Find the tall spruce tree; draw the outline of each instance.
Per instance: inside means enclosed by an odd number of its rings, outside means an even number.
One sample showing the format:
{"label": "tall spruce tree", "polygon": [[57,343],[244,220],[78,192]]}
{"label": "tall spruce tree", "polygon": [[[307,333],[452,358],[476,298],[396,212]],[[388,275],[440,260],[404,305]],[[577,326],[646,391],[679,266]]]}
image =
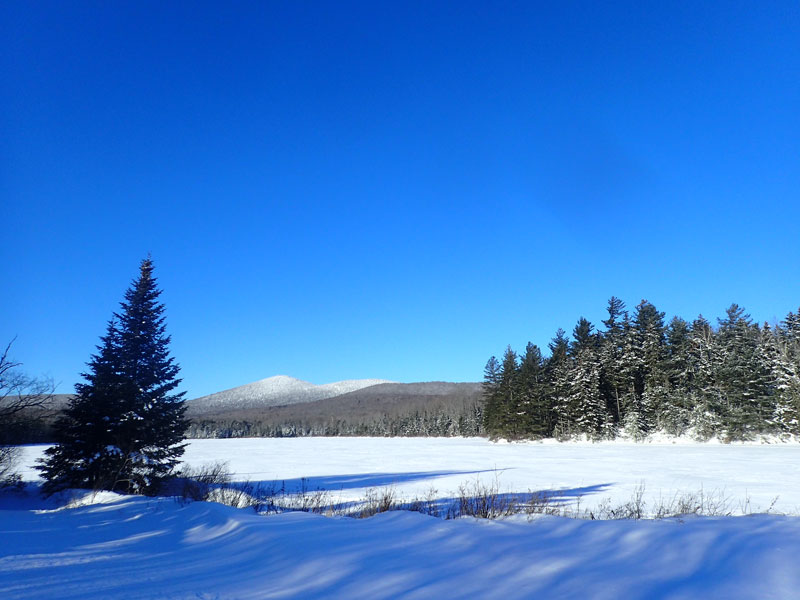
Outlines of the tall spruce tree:
{"label": "tall spruce tree", "polygon": [[547,392],[550,398],[549,402],[552,407],[553,414],[551,431],[558,437],[569,437],[574,433],[571,420],[569,395],[570,387],[570,366],[571,360],[568,354],[569,348],[569,342],[563,329],[559,328],[551,342],[547,345],[552,353],[545,365]]}
{"label": "tall spruce tree", "polygon": [[763,325],[759,342],[759,360],[769,375],[773,400],[771,404],[772,416],[768,425],[770,429],[782,434],[795,433],[798,429],[798,414],[796,408],[800,399],[800,374],[797,367],[790,358],[779,329],[774,333],[767,322]]}
{"label": "tall spruce tree", "polygon": [[484,370],[483,393],[484,404],[483,415],[483,422],[484,430],[491,436],[496,436],[500,434],[502,426],[501,421],[502,399],[500,392],[500,364],[494,355],[487,362]]}
{"label": "tall spruce tree", "polygon": [[500,409],[499,429],[498,434],[508,436],[514,439],[520,437],[522,430],[520,419],[521,410],[520,405],[523,399],[519,376],[518,363],[518,356],[509,345],[502,359],[499,381]]}
{"label": "tall spruce tree", "polygon": [[600,363],[598,353],[598,337],[592,324],[582,316],[573,330],[573,340],[569,348],[569,355],[571,359],[569,366],[569,376],[568,399],[566,406],[562,408],[562,415],[567,417],[572,432],[586,434],[593,437],[599,435],[609,420],[606,412],[605,401],[600,390]]}
{"label": "tall spruce tree", "polygon": [[640,435],[642,431],[640,413],[636,387],[637,377],[640,362],[637,357],[637,348],[635,330],[629,314],[625,311],[621,327],[622,331],[622,340],[619,358],[620,404],[621,409],[620,416],[620,422],[625,432],[635,437]]}
{"label": "tall spruce tree", "polygon": [[624,301],[612,296],[608,302],[608,319],[602,321],[606,329],[602,336],[599,356],[600,362],[600,388],[606,403],[607,413],[611,416],[614,423],[619,424],[622,416],[622,407],[621,398],[623,391],[623,379],[624,365],[622,361],[624,334],[625,334],[623,318],[627,317]]}
{"label": "tall spruce tree", "polygon": [[721,426],[722,411],[721,394],[716,379],[716,366],[719,352],[717,340],[710,323],[700,314],[693,322],[689,334],[689,343],[688,356],[691,387],[691,397],[692,411],[690,423],[695,430],[695,435],[700,438],[708,438],[714,435]]}
{"label": "tall spruce tree", "polygon": [[642,432],[647,432],[657,427],[660,423],[660,415],[666,400],[667,390],[663,367],[665,335],[664,313],[657,310],[655,306],[646,300],[642,300],[640,304],[636,306],[634,320],[634,337],[636,344],[636,374],[637,404]]}
{"label": "tall spruce tree", "polygon": [[76,395],[55,428],[56,445],[48,449],[40,469],[46,481],[44,491],[49,494],[71,487],[101,489],[131,493],[154,493],[177,464],[184,450],[182,442],[188,424],[184,417],[183,393],[174,393],[181,380],[177,378],[179,368],[167,350],[171,338],[166,333],[163,305],[158,300],[161,293],[154,278],[152,261],[148,258],[141,263],[139,276],[127,291],[119,313],[115,313],[98,348],[98,353],[90,358],[88,373],[82,374],[87,383],[76,384]]}
{"label": "tall spruce tree", "polygon": [[764,425],[771,416],[770,401],[770,375],[759,355],[760,328],[752,322],[750,315],[746,314],[743,308],[734,303],[726,311],[726,318],[718,319],[719,325],[718,337],[721,347],[720,360],[717,366],[717,377],[724,402],[724,416],[727,436],[732,439],[742,439],[764,430]]}
{"label": "tall spruce tree", "polygon": [[666,336],[666,354],[663,364],[664,372],[668,387],[667,400],[661,412],[661,427],[669,433],[675,435],[681,435],[689,426],[692,406],[691,401],[691,374],[689,366],[689,353],[690,349],[689,332],[689,325],[684,319],[674,316],[667,327]]}
{"label": "tall spruce tree", "polygon": [[526,435],[539,438],[549,435],[550,411],[544,380],[545,376],[543,356],[538,346],[529,342],[526,347],[526,351],[520,363],[519,372],[523,398],[522,409],[523,430]]}

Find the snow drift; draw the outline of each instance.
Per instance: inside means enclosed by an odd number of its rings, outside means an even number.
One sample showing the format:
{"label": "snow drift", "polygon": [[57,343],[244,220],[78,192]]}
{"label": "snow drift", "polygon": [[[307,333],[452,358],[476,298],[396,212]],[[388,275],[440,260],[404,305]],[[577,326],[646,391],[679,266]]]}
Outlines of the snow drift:
{"label": "snow drift", "polygon": [[707,598],[798,598],[800,574],[795,561],[800,549],[800,519],[768,515],[652,521],[585,521],[546,516],[535,520],[480,521],[472,519],[447,521],[408,512],[384,513],[368,519],[331,518],[303,513],[263,516],[211,503],[195,503],[183,506],[170,499],[124,498],[113,503],[46,512],[0,510],[0,597],[7,599],[114,599],[415,598],[584,598],[602,599]]}

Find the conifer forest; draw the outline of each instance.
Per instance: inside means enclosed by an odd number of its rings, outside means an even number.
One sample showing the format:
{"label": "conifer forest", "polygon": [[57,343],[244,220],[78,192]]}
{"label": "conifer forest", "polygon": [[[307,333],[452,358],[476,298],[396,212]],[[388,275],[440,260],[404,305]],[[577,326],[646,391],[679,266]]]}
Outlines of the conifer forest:
{"label": "conifer forest", "polygon": [[550,356],[544,357],[541,349],[530,342],[521,356],[509,346],[499,361],[493,355],[486,364],[484,380],[484,428],[489,437],[514,439],[554,437],[562,439],[584,436],[590,439],[608,439],[623,435],[635,439],[658,431],[672,435],[689,435],[698,439],[746,440],[762,434],[795,435],[800,431],[800,310],[774,325],[754,323],[743,308],[733,303],[715,325],[701,316],[690,322],[678,317],[665,324],[665,314],[645,299],[630,313],[620,298],[610,298],[602,330],[580,317],[569,339],[561,328],[549,344]]}

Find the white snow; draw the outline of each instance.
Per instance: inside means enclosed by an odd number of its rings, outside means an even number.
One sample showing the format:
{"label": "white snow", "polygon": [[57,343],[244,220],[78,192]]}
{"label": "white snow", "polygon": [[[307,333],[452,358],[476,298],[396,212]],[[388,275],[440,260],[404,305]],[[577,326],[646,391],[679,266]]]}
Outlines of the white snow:
{"label": "white snow", "polygon": [[413,513],[385,513],[363,521],[299,513],[265,516],[208,502],[182,506],[171,500],[132,499],[56,512],[0,510],[0,597],[7,599],[114,599],[413,598],[575,598],[615,599],[694,598],[798,598],[800,575],[795,559],[800,551],[800,519],[774,516],[695,518],[683,521],[585,521],[546,516],[531,522],[520,519],[487,522],[468,519],[445,521]]}
{"label": "white snow", "polygon": [[[121,497],[104,493],[102,503],[55,511],[43,500],[6,497],[0,504],[0,595],[3,599],[90,598],[534,598],[773,598],[800,598],[800,572],[795,561],[800,551],[800,518],[795,516],[687,517],[657,521],[592,521],[550,517],[446,521],[414,513],[392,512],[361,520],[296,513],[264,516],[211,503],[180,504],[174,500]],[[366,489],[392,484],[401,495],[426,495],[433,485],[439,497],[451,497],[462,482],[498,480],[503,491],[554,490],[573,503],[580,494],[582,506],[598,505],[605,497],[623,503],[642,482],[653,501],[684,491],[723,491],[733,508],[766,509],[777,495],[775,510],[797,513],[800,505],[799,445],[628,443],[491,443],[481,439],[389,438],[302,438],[284,439],[195,440],[187,447],[186,460],[192,465],[227,460],[237,480],[285,481],[287,486],[324,487],[343,499],[361,497]],[[23,448],[26,465],[42,452],[42,445]],[[25,478],[32,479],[35,473],[26,467]]]}
{"label": "white snow", "polygon": [[774,502],[774,510],[800,515],[800,473],[794,467],[800,464],[800,444],[707,444],[694,442],[641,444],[633,442],[579,443],[493,443],[481,438],[316,438],[261,438],[192,440],[183,458],[193,466],[224,460],[237,481],[277,482],[292,490],[304,485],[310,490],[326,489],[345,500],[362,498],[366,489],[392,485],[401,496],[426,496],[433,486],[441,498],[453,497],[461,484],[479,480],[488,484],[497,481],[502,492],[550,491],[573,503],[580,496],[581,507],[592,507],[609,498],[615,505],[629,500],[636,489],[644,483],[645,497],[651,504],[680,492],[698,492],[722,494],[735,512],[766,510]]}

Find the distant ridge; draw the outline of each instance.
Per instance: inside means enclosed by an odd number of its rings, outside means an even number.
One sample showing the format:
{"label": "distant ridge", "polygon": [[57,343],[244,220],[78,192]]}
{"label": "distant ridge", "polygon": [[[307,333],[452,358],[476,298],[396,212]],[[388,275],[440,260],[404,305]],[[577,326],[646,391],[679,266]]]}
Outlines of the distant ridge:
{"label": "distant ridge", "polygon": [[284,375],[278,375],[188,401],[187,405],[189,414],[210,414],[237,410],[281,406],[318,401],[342,395],[380,384],[394,383],[386,380],[378,379],[347,380],[321,385],[317,385]]}
{"label": "distant ridge", "polygon": [[482,434],[483,385],[478,382],[464,382],[460,383],[436,381],[411,383],[381,383],[323,399],[277,406],[241,407],[220,405],[208,412],[192,411],[190,402],[189,416],[192,421],[187,435],[192,438],[219,437],[289,437],[312,435],[335,436],[351,435],[372,436],[473,436]]}

